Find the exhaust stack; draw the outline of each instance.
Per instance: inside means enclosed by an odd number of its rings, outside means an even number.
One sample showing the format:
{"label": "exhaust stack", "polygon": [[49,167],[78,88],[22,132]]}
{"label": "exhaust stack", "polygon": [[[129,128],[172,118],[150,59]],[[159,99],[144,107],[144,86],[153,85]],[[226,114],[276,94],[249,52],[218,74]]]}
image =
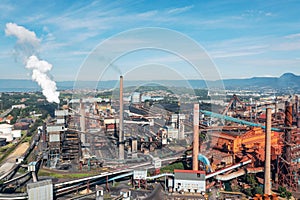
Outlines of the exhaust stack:
{"label": "exhaust stack", "polygon": [[272,112],[271,108],[267,108],[266,113],[266,120],[265,139],[265,162],[264,181],[264,194],[271,195],[271,117],[272,119],[271,110]]}
{"label": "exhaust stack", "polygon": [[81,141],[83,145],[86,143],[85,138],[85,133],[84,133],[86,130],[85,124],[86,126],[85,117],[85,111],[84,104],[82,99],[80,99],[80,129],[82,133],[81,134]]}
{"label": "exhaust stack", "polygon": [[199,144],[199,104],[194,104],[193,115],[194,115],[193,122],[193,129],[194,127],[193,134],[193,169],[194,171],[198,171],[198,162]]}
{"label": "exhaust stack", "polygon": [[124,160],[124,134],[123,117],[123,76],[120,76],[120,98],[119,103],[120,101],[119,119],[119,160]]}

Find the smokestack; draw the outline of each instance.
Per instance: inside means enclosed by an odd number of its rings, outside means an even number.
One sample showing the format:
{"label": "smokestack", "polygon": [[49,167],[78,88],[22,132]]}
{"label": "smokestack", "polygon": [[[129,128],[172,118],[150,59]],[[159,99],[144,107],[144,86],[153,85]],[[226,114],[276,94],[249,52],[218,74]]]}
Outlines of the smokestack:
{"label": "smokestack", "polygon": [[292,111],[293,109],[289,102],[286,102],[285,119],[285,127],[288,127],[285,130],[285,141],[287,145],[286,146],[285,156],[284,157],[289,164],[291,161],[291,145],[290,147],[291,141],[291,131],[292,130],[288,129],[292,127],[293,119],[293,115]]}
{"label": "smokestack", "polygon": [[265,139],[265,161],[264,180],[264,194],[271,195],[271,119],[272,117],[271,112],[271,108],[267,108],[266,113],[266,120]]}
{"label": "smokestack", "polygon": [[124,140],[123,119],[123,76],[120,76],[120,98],[119,103],[120,101],[119,119],[119,158],[120,160],[124,160],[124,143],[123,138]]}
{"label": "smokestack", "polygon": [[277,120],[277,115],[278,105],[278,101],[276,96],[275,101],[275,116]]}
{"label": "smokestack", "polygon": [[194,130],[193,133],[193,169],[194,171],[198,170],[198,162],[199,144],[199,104],[194,104],[194,108],[193,113],[194,117],[193,122],[193,126]]}
{"label": "smokestack", "polygon": [[297,94],[295,97],[295,112],[296,122],[297,128],[300,128],[300,123],[299,108],[299,100]]}
{"label": "smokestack", "polygon": [[85,125],[85,111],[84,104],[81,98],[80,100],[80,114],[79,112],[80,116],[80,129],[82,133],[81,134],[81,140],[82,144],[85,144],[85,134],[84,132],[86,131],[85,128],[86,130]]}
{"label": "smokestack", "polygon": [[298,115],[298,111],[299,113],[298,109],[298,105],[299,99],[298,101],[298,97],[296,94],[295,98],[294,109],[294,116],[297,117]]}

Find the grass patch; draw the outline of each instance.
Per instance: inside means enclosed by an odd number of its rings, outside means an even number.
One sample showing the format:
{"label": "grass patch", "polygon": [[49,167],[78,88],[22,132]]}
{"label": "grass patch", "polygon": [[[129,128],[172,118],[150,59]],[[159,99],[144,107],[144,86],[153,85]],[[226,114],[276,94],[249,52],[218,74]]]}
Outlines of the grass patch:
{"label": "grass patch", "polygon": [[15,149],[17,146],[18,145],[15,145],[11,143],[12,144],[5,145],[8,146],[9,146],[5,151],[0,159],[0,164],[7,156],[8,158],[8,155],[12,153]]}
{"label": "grass patch", "polygon": [[0,152],[2,153],[6,152],[9,148],[13,147],[13,144],[11,143],[8,144],[0,148]]}
{"label": "grass patch", "polygon": [[20,167],[18,171],[20,174],[24,174],[28,172],[29,171],[25,168]]}
{"label": "grass patch", "polygon": [[22,141],[22,143],[28,142],[29,144],[32,138],[32,136],[26,136]]}
{"label": "grass patch", "polygon": [[170,173],[173,173],[174,169],[184,169],[184,166],[182,162],[176,162],[178,163],[173,163],[167,166],[160,169],[160,172],[163,173],[168,173],[166,172]]}
{"label": "grass patch", "polygon": [[55,172],[51,172],[46,170],[40,169],[38,173],[38,176],[49,176],[51,177],[61,179],[59,178],[75,179],[87,177],[95,175],[96,174],[90,173],[73,173],[63,174]]}

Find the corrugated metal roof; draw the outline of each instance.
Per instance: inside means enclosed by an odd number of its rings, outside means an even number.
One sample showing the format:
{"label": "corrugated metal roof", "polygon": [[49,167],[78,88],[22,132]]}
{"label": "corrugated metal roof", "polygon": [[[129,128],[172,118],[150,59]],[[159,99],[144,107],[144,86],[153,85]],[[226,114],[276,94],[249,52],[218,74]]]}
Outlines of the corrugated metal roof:
{"label": "corrugated metal roof", "polygon": [[203,171],[184,170],[178,170],[180,171],[176,170],[176,172],[174,169],[175,176],[174,174],[175,179],[180,180],[188,180],[201,181],[205,180],[205,172]]}
{"label": "corrugated metal roof", "polygon": [[199,171],[191,170],[186,170],[178,169],[174,169],[174,173],[190,173],[195,174],[200,173],[201,174],[205,174],[205,171],[197,170]]}

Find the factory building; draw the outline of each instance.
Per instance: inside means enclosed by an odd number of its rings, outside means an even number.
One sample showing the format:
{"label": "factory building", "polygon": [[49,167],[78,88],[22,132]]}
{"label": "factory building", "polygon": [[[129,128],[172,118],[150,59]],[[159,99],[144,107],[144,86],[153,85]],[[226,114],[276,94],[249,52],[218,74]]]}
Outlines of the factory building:
{"label": "factory building", "polygon": [[18,122],[14,124],[14,129],[19,130],[28,130],[30,125],[30,123],[24,122]]}
{"label": "factory building", "polygon": [[206,188],[205,177],[205,173],[204,171],[194,170],[174,170],[174,187],[175,191],[180,192],[200,193],[205,192]]}
{"label": "factory building", "polygon": [[53,194],[53,187],[52,180],[43,180],[45,181],[41,181],[32,183],[28,183],[27,186],[28,199],[31,200],[50,200],[54,199]]}
{"label": "factory building", "polygon": [[6,142],[11,142],[13,140],[12,129],[13,126],[8,124],[0,124],[0,138],[5,138],[6,140]]}
{"label": "factory building", "polygon": [[11,132],[14,139],[19,138],[21,138],[21,130],[12,130],[12,132]]}
{"label": "factory building", "polygon": [[172,126],[166,126],[162,128],[165,129],[166,134],[167,132],[167,137],[171,139],[178,139],[178,130],[176,129]]}
{"label": "factory building", "polygon": [[138,92],[134,92],[131,96],[131,103],[136,104],[141,103],[141,100],[142,94]]}
{"label": "factory building", "polygon": [[[211,137],[211,146],[218,149],[236,154],[241,153],[243,149],[255,149],[258,154],[260,160],[264,160],[265,138],[265,133],[263,129],[259,127],[254,127],[251,129],[243,132],[231,130],[227,131],[228,130],[216,131],[210,131],[209,134]],[[272,131],[271,136],[271,150],[272,160],[276,159],[276,156],[281,154],[281,150],[282,148],[280,144],[280,137],[281,139],[280,133]]]}

